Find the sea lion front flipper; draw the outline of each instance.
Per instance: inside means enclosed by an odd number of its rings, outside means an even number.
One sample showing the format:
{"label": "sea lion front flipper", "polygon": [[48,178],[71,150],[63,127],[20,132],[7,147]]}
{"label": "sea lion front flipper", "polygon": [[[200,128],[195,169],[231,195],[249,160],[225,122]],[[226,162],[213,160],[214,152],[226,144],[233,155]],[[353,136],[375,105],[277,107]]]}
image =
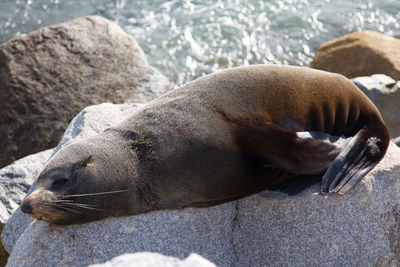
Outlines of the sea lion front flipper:
{"label": "sea lion front flipper", "polygon": [[362,129],[352,138],[348,144],[339,154],[328,169],[322,178],[321,193],[336,192],[340,194],[344,194],[366,175],[372,168],[374,168],[383,157],[386,151],[388,144],[388,136],[384,131],[384,129],[378,129],[374,131],[369,129]]}

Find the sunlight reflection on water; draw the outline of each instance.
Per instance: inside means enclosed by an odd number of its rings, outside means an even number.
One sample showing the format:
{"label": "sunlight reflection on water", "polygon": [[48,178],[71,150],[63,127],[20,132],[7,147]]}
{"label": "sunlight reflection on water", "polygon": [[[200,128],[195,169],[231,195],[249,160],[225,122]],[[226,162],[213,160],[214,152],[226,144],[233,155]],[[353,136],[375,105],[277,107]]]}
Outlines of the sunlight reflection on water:
{"label": "sunlight reflection on water", "polygon": [[261,63],[277,63],[297,65],[308,65],[316,49],[324,42],[350,32],[365,29],[370,29],[396,36],[400,36],[400,0],[376,0],[367,2],[360,0],[278,0],[250,1],[228,0],[187,0],[183,1],[175,0],[166,1],[162,0],[88,0],[84,1],[72,0],[2,0],[0,12],[0,41],[4,42],[16,35],[35,30],[41,27],[66,21],[80,16],[97,14],[117,22],[126,31],[138,40],[148,58],[149,63],[157,68],[169,78],[175,86],[210,72],[234,66]]}

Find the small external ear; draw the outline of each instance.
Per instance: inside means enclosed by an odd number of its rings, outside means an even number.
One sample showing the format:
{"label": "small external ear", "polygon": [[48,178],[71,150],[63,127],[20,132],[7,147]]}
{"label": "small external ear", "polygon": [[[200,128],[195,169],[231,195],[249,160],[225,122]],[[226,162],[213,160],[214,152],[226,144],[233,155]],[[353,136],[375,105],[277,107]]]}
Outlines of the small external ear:
{"label": "small external ear", "polygon": [[87,165],[90,161],[92,157],[92,155],[89,155],[88,157],[82,160],[78,163],[81,167],[86,167]]}

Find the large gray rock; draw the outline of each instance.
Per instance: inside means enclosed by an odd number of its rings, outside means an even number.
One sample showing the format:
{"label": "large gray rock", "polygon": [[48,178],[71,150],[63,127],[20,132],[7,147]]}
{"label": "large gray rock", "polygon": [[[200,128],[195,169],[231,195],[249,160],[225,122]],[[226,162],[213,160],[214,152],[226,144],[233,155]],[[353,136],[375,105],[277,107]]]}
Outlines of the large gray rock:
{"label": "large gray rock", "polygon": [[[7,266],[34,266],[38,265],[81,266],[108,261],[121,254],[148,251],[180,258],[184,258],[194,252],[220,266],[368,266],[376,265],[383,266],[400,264],[399,216],[400,212],[400,149],[392,143],[384,160],[351,191],[343,196],[335,195],[323,196],[319,194],[319,185],[315,186],[297,196],[289,197],[278,193],[264,192],[240,200],[209,208],[198,209],[192,208],[152,212],[136,216],[112,218],[97,222],[80,225],[64,226],[56,226],[37,221],[31,222],[23,233],[15,233],[13,239],[7,230],[9,224],[19,224],[18,220],[11,219],[17,214],[24,216],[17,210],[7,224],[3,236],[3,242],[11,253]],[[77,130],[81,123],[71,123]]]}
{"label": "large gray rock", "polygon": [[370,76],[360,77],[352,79],[355,85],[358,87],[372,100],[379,110],[387,126],[392,137],[400,136],[400,114],[399,110],[400,96],[400,84],[390,77],[383,74],[378,74]]}
{"label": "large gray rock", "polygon": [[126,254],[113,258],[112,260],[102,264],[91,265],[90,267],[157,267],[161,266],[166,267],[215,267],[215,265],[198,255],[193,253],[188,257],[184,260],[176,259],[178,258],[164,256],[157,253],[142,252],[140,253],[130,254]]}
{"label": "large gray rock", "polygon": [[156,70],[148,65],[145,55],[137,42],[117,25],[109,20],[96,16],[89,16],[51,27],[46,27],[38,31],[17,37],[0,46],[0,126],[0,168],[19,158],[42,150],[56,146],[68,123],[76,114],[86,106],[106,102],[120,103],[129,102],[147,102],[168,90],[169,86],[168,80]]}
{"label": "large gray rock", "polygon": [[106,219],[102,221],[80,225],[74,225],[61,227],[50,225],[44,222],[35,221],[31,223],[15,244],[8,260],[8,266],[38,266],[42,265],[49,266],[86,266],[90,264],[105,262],[121,254],[147,251],[160,253],[180,258],[186,258],[190,253],[194,252],[215,263],[219,266],[232,266],[234,262],[234,251],[232,245],[232,224],[235,212],[235,204],[231,202],[216,207],[205,209],[194,209],[172,210],[160,212],[152,212],[137,216]]}

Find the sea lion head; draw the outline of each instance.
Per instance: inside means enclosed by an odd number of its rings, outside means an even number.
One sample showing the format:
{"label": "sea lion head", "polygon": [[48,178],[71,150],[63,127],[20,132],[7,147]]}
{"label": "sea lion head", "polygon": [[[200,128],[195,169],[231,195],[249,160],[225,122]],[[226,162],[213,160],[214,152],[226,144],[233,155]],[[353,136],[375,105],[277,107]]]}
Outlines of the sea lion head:
{"label": "sea lion head", "polygon": [[[23,212],[39,220],[54,224],[65,224],[82,223],[101,219],[112,216],[121,216],[145,211],[145,203],[139,203],[138,191],[142,192],[137,173],[137,158],[131,155],[126,155],[129,151],[123,149],[124,145],[118,145],[110,138],[91,138],[70,145],[59,150],[49,161],[44,169],[39,175],[30,194],[26,197],[21,206]],[[130,177],[128,180],[123,177]],[[129,162],[125,159],[129,157]]]}

